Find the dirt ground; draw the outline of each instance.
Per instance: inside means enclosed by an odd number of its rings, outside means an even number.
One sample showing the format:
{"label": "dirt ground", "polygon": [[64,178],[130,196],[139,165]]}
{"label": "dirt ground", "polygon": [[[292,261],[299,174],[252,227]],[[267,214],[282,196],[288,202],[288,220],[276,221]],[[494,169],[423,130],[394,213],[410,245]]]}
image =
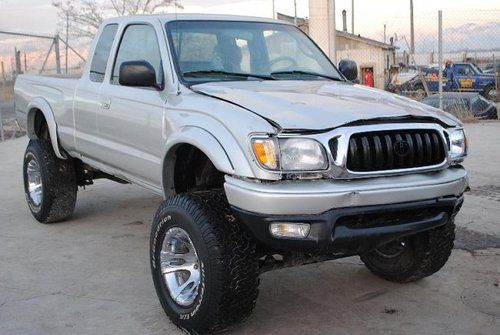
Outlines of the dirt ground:
{"label": "dirt ground", "polygon": [[[79,192],[76,211],[72,219],[58,224],[44,225],[35,222],[28,211],[23,194],[21,172],[22,158],[27,139],[21,138],[0,144],[0,306],[0,334],[182,334],[166,318],[156,297],[149,270],[148,247],[150,222],[161,199],[137,187],[101,180]],[[449,261],[441,271],[430,277],[414,283],[402,285],[387,282],[372,275],[356,257],[269,272],[262,275],[259,298],[254,313],[246,322],[232,329],[229,334],[475,334],[499,334],[500,324],[500,122],[466,124],[470,146],[470,155],[465,164],[470,173],[471,191],[467,194],[464,206],[457,218],[457,238],[455,248]]]}

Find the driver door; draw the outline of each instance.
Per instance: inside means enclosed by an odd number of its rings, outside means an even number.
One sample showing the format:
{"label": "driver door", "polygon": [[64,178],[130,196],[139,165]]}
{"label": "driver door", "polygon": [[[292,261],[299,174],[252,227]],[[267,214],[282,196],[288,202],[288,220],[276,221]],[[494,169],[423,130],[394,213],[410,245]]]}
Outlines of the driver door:
{"label": "driver door", "polygon": [[155,70],[158,86],[164,87],[163,69],[157,30],[153,25],[147,23],[129,24],[124,28],[114,61],[109,80],[104,83],[100,92],[97,119],[98,132],[104,148],[100,152],[101,160],[118,172],[123,171],[124,175],[141,183],[155,187],[161,184],[162,151],[164,142],[163,123],[167,92],[153,88],[120,86],[120,67],[123,62],[140,60],[149,62]]}

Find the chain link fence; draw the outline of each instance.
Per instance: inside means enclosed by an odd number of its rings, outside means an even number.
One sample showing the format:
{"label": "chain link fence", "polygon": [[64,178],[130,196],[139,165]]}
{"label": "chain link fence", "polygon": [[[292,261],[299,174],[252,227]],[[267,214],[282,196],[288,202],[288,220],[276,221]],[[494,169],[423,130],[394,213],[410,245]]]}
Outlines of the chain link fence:
{"label": "chain link fence", "polygon": [[66,41],[60,38],[59,35],[51,36],[15,32],[8,30],[0,30],[0,141],[25,135],[24,131],[18,127],[14,110],[14,85],[16,77],[21,74],[58,75],[75,77],[81,75],[86,55],[86,45],[82,44],[76,49],[69,42],[66,48]]}
{"label": "chain link fence", "polygon": [[[482,10],[472,17],[469,12],[458,10],[442,11],[442,40],[439,39],[440,22],[438,12],[422,17],[415,17],[415,25],[414,52],[412,52],[411,43],[407,36],[396,36],[399,48],[396,55],[396,61],[391,71],[393,75],[387,89],[393,92],[407,96],[451,113],[463,120],[470,121],[477,119],[498,119],[498,90],[500,55],[500,10]],[[443,53],[440,59],[440,49]],[[440,82],[440,72],[443,77]]]}

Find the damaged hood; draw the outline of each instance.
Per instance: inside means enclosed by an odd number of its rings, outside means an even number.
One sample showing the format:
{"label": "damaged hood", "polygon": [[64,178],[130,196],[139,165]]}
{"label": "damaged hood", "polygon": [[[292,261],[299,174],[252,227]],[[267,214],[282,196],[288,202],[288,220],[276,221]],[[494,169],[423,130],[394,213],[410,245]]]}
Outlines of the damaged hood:
{"label": "damaged hood", "polygon": [[449,126],[457,126],[461,122],[451,115],[434,108],[394,94],[379,90],[343,82],[321,81],[243,81],[239,82],[227,82],[207,83],[190,86],[193,91],[226,101],[242,107],[264,118],[284,130],[321,130],[334,128],[357,121],[393,119],[433,119]]}

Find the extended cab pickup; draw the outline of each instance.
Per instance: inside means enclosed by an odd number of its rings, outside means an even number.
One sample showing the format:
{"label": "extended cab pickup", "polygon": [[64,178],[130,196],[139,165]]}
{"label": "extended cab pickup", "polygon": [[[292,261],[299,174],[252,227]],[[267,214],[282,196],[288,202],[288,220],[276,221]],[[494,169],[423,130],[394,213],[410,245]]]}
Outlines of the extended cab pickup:
{"label": "extended cab pickup", "polygon": [[466,139],[460,121],[439,110],[390,93],[353,84],[358,72],[354,62],[343,60],[337,69],[311,39],[291,24],[260,18],[187,15],[138,16],[105,20],[90,50],[90,58],[80,79],[72,79],[19,75],[15,87],[16,108],[20,122],[26,126],[30,140],[24,158],[24,187],[29,208],[36,219],[46,224],[68,218],[74,210],[78,187],[89,185],[98,177],[140,185],[166,198],[156,213],[151,229],[150,252],[152,276],[161,305],[174,323],[191,332],[214,332],[250,315],[258,293],[259,273],[270,269],[358,255],[372,272],[391,281],[408,282],[428,276],[442,268],[452,251],[454,236],[454,220],[468,186],[467,173],[460,164],[467,154]]}

